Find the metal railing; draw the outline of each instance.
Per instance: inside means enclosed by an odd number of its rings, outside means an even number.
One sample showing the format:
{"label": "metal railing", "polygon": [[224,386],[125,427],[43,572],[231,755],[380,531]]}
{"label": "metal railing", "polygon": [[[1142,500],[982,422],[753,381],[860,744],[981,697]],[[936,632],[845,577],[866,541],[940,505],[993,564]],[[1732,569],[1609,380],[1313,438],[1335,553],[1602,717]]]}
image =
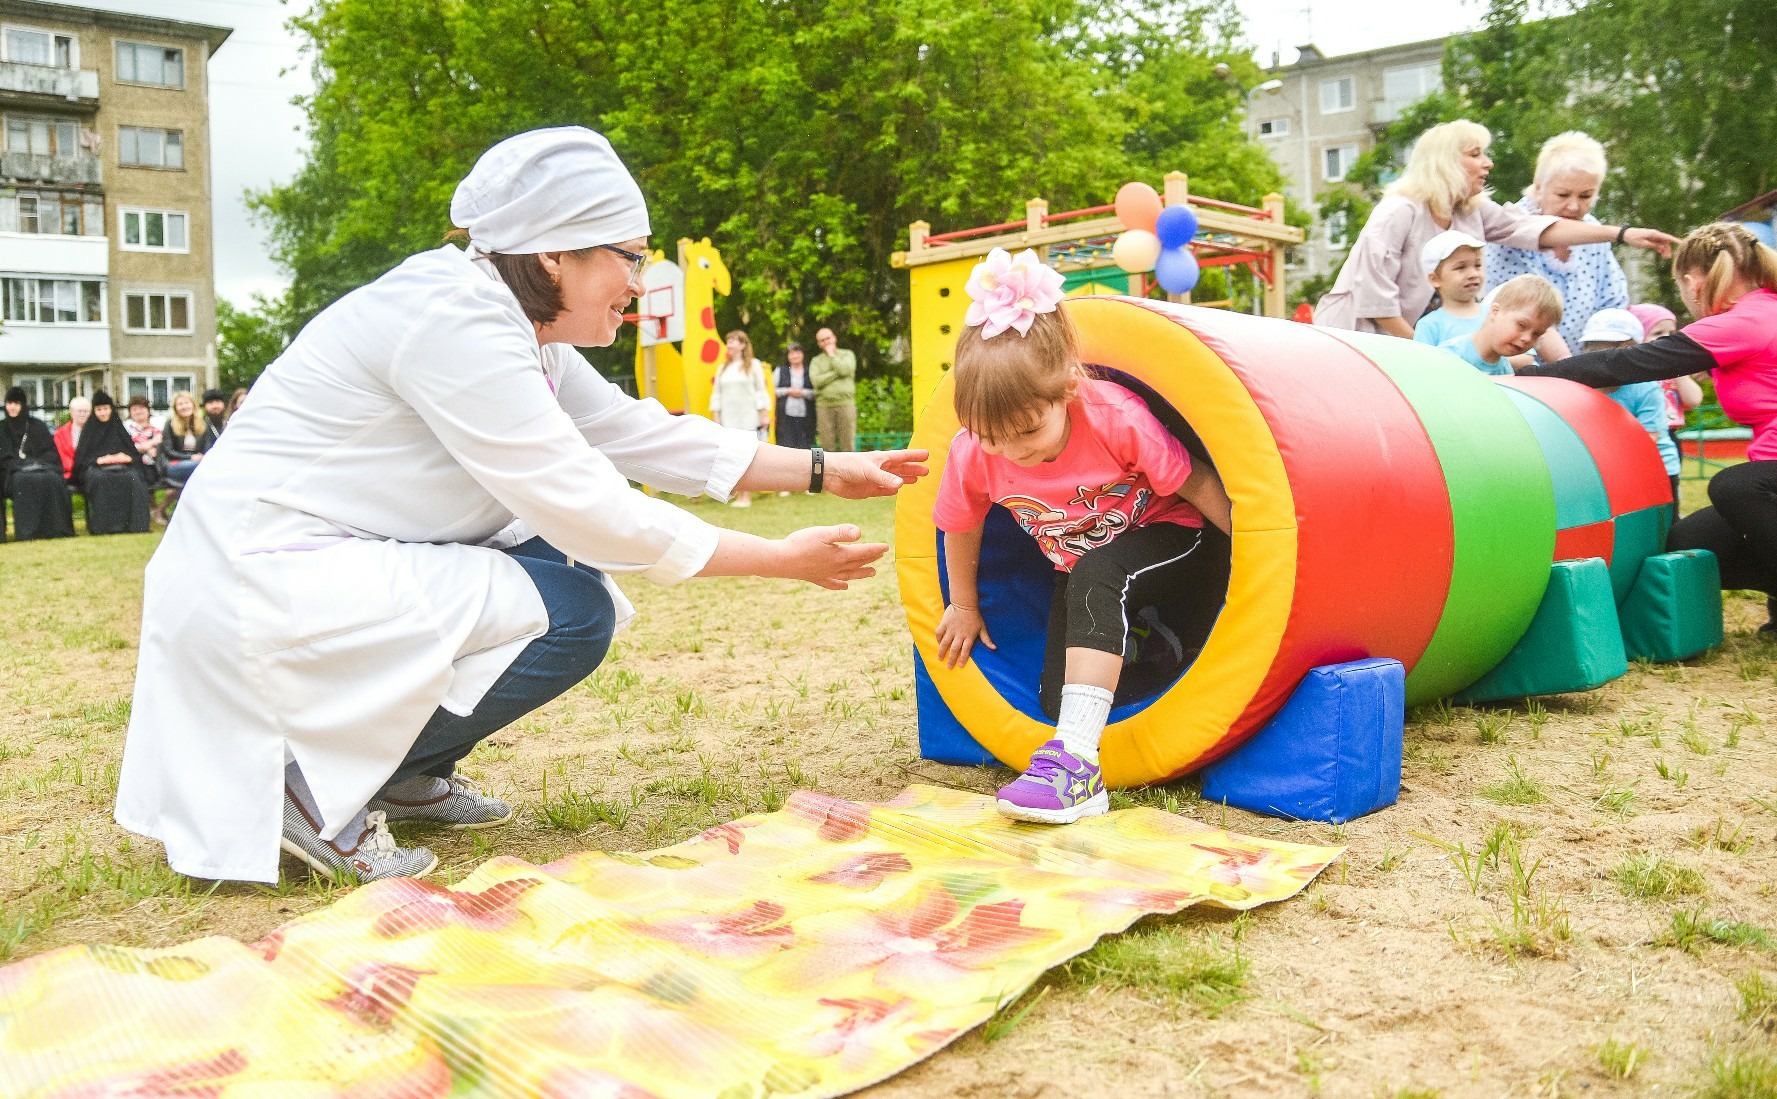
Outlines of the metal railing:
{"label": "metal railing", "polygon": [[[1687,480],[1707,480],[1722,469],[1739,461],[1710,458],[1708,443],[1713,442],[1750,440],[1752,431],[1728,418],[1718,404],[1701,405],[1690,412],[1685,427],[1677,429],[1675,433],[1680,445],[1681,478]],[[1697,452],[1694,456],[1685,453],[1685,443],[1695,444]],[[1694,462],[1694,473],[1690,468]]]}

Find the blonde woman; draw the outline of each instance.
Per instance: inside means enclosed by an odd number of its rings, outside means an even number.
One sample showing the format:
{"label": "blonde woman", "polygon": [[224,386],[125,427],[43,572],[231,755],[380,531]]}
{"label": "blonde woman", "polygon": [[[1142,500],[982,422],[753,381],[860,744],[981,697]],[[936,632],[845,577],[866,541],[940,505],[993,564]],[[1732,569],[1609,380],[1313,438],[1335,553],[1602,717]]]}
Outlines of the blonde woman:
{"label": "blonde woman", "polygon": [[1426,310],[1434,292],[1418,261],[1422,247],[1439,233],[1453,229],[1486,242],[1526,249],[1542,249],[1604,242],[1627,243],[1669,256],[1677,239],[1659,230],[1583,222],[1494,203],[1485,186],[1493,164],[1486,151],[1492,137],[1486,127],[1461,119],[1433,127],[1417,139],[1406,168],[1373,211],[1348,256],[1331,291],[1318,304],[1315,321],[1322,326],[1389,334],[1411,340],[1415,323]]}
{"label": "blonde woman", "polygon": [[[1578,351],[1587,320],[1601,309],[1627,309],[1629,302],[1625,275],[1608,244],[1596,243],[1539,250],[1493,244],[1485,250],[1486,287],[1488,291],[1521,274],[1536,274],[1548,280],[1562,296],[1564,312],[1558,331],[1568,349]],[[1568,131],[1547,140],[1539,151],[1534,177],[1523,198],[1509,205],[1531,214],[1551,214],[1569,221],[1598,225],[1591,213],[1607,174],[1606,152],[1600,143],[1582,132]]]}
{"label": "blonde woman", "polygon": [[[710,397],[711,418],[724,427],[753,433],[761,441],[767,441],[772,392],[768,379],[769,367],[754,357],[750,339],[744,331],[734,330],[725,337],[727,358],[716,374]],[[733,507],[750,507],[752,493],[742,491],[735,494]]]}
{"label": "blonde woman", "polygon": [[216,440],[217,432],[190,391],[178,391],[173,395],[170,413],[162,433],[161,455],[165,465],[165,479],[172,491],[180,490]]}

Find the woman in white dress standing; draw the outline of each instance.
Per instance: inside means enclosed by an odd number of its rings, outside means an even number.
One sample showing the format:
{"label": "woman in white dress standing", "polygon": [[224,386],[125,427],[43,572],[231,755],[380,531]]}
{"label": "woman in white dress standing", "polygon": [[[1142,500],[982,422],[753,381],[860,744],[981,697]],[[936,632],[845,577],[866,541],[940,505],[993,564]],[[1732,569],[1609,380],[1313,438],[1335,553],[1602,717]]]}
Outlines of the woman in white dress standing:
{"label": "woman in white dress standing", "polygon": [[919,452],[833,455],[779,448],[621,394],[573,348],[610,345],[638,288],[650,224],[641,192],[603,137],[578,126],[521,133],[487,151],[454,194],[450,214],[470,243],[421,253],[321,312],[269,368],[194,480],[146,572],[140,659],[115,813],[122,826],[161,841],[174,870],[205,878],[275,882],[281,848],[321,871],[362,881],[427,872],[437,861],[423,848],[398,848],[384,822],[404,816],[469,828],[503,823],[512,809],[456,778],[453,766],[479,741],[572,686],[596,667],[632,610],[605,574],[630,571],[667,585],[695,576],[754,575],[808,580],[832,589],[868,575],[885,546],[859,543],[855,526],[804,529],[777,541],[717,528],[627,482],[724,499],[733,491],[811,487],[858,498],[891,493],[925,472]]}
{"label": "woman in white dress standing", "polygon": [[[733,330],[725,336],[727,358],[717,372],[711,392],[710,407],[712,418],[723,427],[753,433],[761,442],[769,438],[769,411],[772,400],[772,391],[768,380],[769,366],[754,357],[750,338],[743,330]],[[751,492],[736,492],[732,504],[736,507],[750,507]]]}

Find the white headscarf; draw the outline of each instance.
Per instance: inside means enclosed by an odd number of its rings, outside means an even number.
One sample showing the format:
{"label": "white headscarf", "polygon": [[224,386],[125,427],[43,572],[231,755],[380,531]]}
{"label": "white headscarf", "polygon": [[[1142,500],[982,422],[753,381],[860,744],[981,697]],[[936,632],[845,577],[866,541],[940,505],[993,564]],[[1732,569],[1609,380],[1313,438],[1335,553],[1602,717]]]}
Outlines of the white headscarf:
{"label": "white headscarf", "polygon": [[486,151],[454,192],[450,212],[453,223],[467,230],[475,247],[486,253],[523,254],[572,250],[648,236],[650,227],[643,194],[604,136],[583,127],[573,126],[529,131],[504,140]]}

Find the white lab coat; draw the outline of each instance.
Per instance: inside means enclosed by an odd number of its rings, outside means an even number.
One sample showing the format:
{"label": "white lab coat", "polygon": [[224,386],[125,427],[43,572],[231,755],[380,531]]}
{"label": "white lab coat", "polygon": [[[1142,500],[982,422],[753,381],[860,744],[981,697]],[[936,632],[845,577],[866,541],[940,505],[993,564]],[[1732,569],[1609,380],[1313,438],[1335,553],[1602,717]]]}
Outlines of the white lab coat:
{"label": "white lab coat", "polygon": [[[627,478],[679,493],[727,498],[757,450],[754,438],[623,395],[566,345],[537,346],[533,328],[490,265],[449,246],[416,256],[322,312],[261,377],[244,407],[192,477],[168,532],[147,568],[138,672],[116,806],[120,825],[163,842],[173,869],[204,878],[271,882],[277,879],[284,764],[299,762],[332,837],[392,775],[436,707],[467,715],[524,646],[547,629],[546,608],[523,568],[499,550],[537,533],[578,562],[671,585],[699,572],[716,548],[717,530],[678,507],[630,488]],[[632,610],[612,587],[621,619]]]}

